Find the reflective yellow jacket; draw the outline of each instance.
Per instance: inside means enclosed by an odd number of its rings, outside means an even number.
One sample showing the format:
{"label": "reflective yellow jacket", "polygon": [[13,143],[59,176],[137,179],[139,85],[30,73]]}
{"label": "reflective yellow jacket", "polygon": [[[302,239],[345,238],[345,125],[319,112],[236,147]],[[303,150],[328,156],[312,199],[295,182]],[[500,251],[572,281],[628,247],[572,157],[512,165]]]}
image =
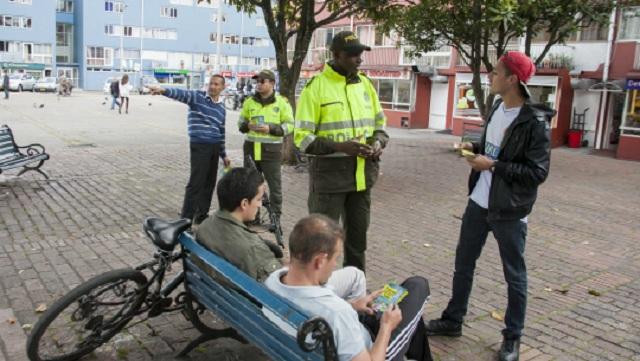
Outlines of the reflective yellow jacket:
{"label": "reflective yellow jacket", "polygon": [[377,161],[335,152],[331,144],[335,142],[342,142],[357,138],[361,141],[371,144],[375,140],[379,140],[384,148],[388,140],[388,136],[385,131],[386,118],[371,80],[361,73],[350,79],[338,73],[329,64],[325,64],[323,71],[308,82],[299,99],[296,112],[294,135],[294,143],[302,152],[312,155],[310,171],[311,191],[323,193],[361,191],[371,188],[377,179],[378,169]]}
{"label": "reflective yellow jacket", "polygon": [[[261,99],[257,93],[256,95],[246,99],[243,105],[238,123],[239,129],[242,133],[246,133],[245,149],[249,149],[253,148],[252,155],[255,161],[268,160],[281,160],[282,144],[284,136],[292,132],[293,128],[293,114],[292,109],[285,97],[275,94],[271,97],[266,99]],[[250,123],[259,125],[264,124],[269,126],[269,134],[251,131],[248,127]]]}

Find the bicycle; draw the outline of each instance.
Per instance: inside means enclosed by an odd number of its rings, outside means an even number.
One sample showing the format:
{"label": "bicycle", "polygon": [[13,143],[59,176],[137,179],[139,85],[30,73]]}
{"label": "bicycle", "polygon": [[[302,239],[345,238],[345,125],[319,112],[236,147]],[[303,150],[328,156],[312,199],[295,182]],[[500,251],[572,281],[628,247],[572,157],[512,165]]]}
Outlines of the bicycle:
{"label": "bicycle", "polygon": [[[201,337],[187,346],[180,354],[185,355],[200,342],[202,338],[229,337],[247,343],[234,329],[215,329],[208,327],[201,317],[206,308],[195,301],[187,289],[172,297],[172,293],[184,283],[185,276],[182,270],[178,273],[163,286],[166,274],[175,262],[184,259],[184,250],[174,251],[179,235],[191,226],[191,221],[186,219],[171,222],[167,222],[154,218],[146,218],[143,229],[156,248],[153,260],[137,267],[110,271],[97,276],[76,287],[59,299],[43,313],[33,328],[27,342],[27,356],[32,361],[66,361],[77,360],[95,350],[125,328],[129,328],[164,313],[181,310],[186,318],[202,333]],[[142,319],[130,325],[131,320],[140,315],[146,316]],[[142,271],[149,270],[152,274],[149,279]]]}
{"label": "bicycle", "polygon": [[[267,190],[265,191],[263,196],[261,209],[259,209],[255,220],[251,225],[262,226],[266,226],[268,231],[274,234],[278,245],[284,250],[283,231],[280,222],[279,215],[274,212]],[[260,167],[256,164],[251,155],[247,155],[245,158],[245,166],[255,169],[262,174]]]}

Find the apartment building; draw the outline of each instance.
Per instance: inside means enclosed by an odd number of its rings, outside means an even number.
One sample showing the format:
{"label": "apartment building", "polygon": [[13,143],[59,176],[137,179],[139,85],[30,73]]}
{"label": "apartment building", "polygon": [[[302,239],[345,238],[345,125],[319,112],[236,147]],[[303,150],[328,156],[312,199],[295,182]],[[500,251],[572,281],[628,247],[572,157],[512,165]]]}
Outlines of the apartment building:
{"label": "apartment building", "polygon": [[[275,67],[275,54],[262,16],[242,14],[222,0],[164,0],[160,1],[140,0],[36,0],[39,6],[34,6],[31,0],[0,0],[1,26],[6,26],[0,34],[0,62],[10,62],[15,71],[40,71],[40,75],[64,75],[74,80],[76,85],[87,90],[101,90],[107,79],[126,73],[136,82],[142,76],[153,76],[166,85],[194,88],[201,87],[207,76],[215,72],[222,72],[228,77],[248,77],[261,68]],[[47,3],[49,7],[41,7],[39,3]],[[7,28],[5,19],[12,25]]]}

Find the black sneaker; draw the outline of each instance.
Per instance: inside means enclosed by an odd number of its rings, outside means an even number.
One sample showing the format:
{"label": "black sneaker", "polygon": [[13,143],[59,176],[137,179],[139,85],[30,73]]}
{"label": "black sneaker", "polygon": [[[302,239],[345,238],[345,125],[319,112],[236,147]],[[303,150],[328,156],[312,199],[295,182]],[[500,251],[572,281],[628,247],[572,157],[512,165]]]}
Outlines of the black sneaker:
{"label": "black sneaker", "polygon": [[442,319],[438,319],[430,320],[426,325],[426,334],[429,336],[441,336],[458,337],[462,335],[462,325],[454,321],[440,318]]}
{"label": "black sneaker", "polygon": [[513,339],[503,338],[503,342],[499,351],[499,361],[519,361],[519,353],[520,339],[518,338]]}

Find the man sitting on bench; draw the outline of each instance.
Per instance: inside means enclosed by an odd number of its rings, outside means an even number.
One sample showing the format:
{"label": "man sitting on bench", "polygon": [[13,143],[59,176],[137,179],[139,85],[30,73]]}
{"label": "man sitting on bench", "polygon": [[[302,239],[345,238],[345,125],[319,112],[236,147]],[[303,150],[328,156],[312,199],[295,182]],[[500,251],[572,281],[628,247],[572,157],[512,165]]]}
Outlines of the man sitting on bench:
{"label": "man sitting on bench", "polygon": [[379,292],[348,302],[332,291],[326,285],[342,253],[345,236],[344,232],[338,224],[325,216],[314,214],[299,221],[290,235],[289,242],[291,257],[289,268],[283,268],[271,274],[265,283],[268,288],[283,297],[290,300],[310,315],[323,317],[330,325],[340,361],[403,360],[405,356],[413,360],[423,361],[432,359],[422,317],[422,310],[429,294],[428,281],[421,277],[411,277],[401,285],[408,290],[408,294],[399,304],[388,308],[380,317],[376,317],[370,305]]}
{"label": "man sitting on bench", "polygon": [[[258,281],[262,282],[274,271],[282,267],[282,250],[274,243],[263,239],[256,233],[247,227],[246,223],[253,221],[262,204],[262,200],[266,185],[263,176],[256,170],[252,168],[233,168],[219,180],[217,187],[217,193],[219,208],[214,215],[207,218],[200,224],[195,232],[196,239],[203,245],[228,261]],[[335,293],[346,299],[353,299],[364,296],[366,292],[366,279],[363,272],[354,267],[347,267],[336,271],[331,276],[329,282]]]}

